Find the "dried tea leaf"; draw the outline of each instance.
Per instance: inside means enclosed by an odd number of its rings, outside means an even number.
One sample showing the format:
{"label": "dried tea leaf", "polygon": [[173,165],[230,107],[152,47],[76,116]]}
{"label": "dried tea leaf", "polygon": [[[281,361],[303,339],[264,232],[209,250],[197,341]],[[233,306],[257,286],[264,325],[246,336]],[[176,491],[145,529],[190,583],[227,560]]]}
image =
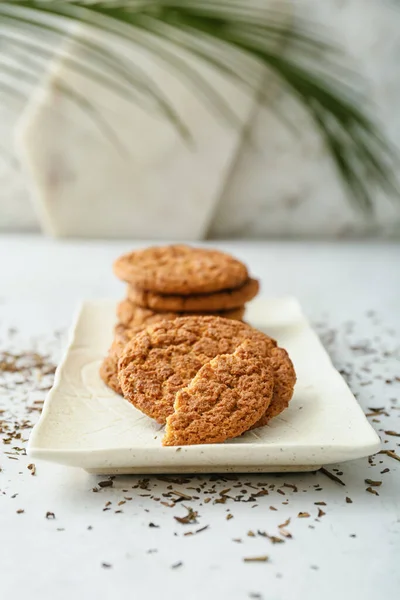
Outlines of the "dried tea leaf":
{"label": "dried tea leaf", "polygon": [[151,528],[158,528],[161,526],[154,524],[156,523],[150,522],[148,526]]}
{"label": "dried tea leaf", "polygon": [[294,492],[298,492],[298,489],[296,485],[292,484],[284,483],[284,487],[286,487],[291,488]]}
{"label": "dried tea leaf", "polygon": [[284,543],[284,541],[283,539],[276,536],[270,535],[265,532],[259,530],[257,531],[258,535],[259,535],[268,539],[274,544],[280,543]]}
{"label": "dried tea leaf", "polygon": [[188,495],[176,490],[171,490],[171,493],[178,496],[180,498],[187,500],[192,500],[192,496]]}
{"label": "dried tea leaf", "polygon": [[263,497],[264,496],[269,495],[269,494],[268,490],[264,489],[260,490],[260,491],[253,494],[252,495],[253,498]]}
{"label": "dried tea leaf", "polygon": [[255,533],[251,530],[250,529],[247,533],[247,536],[251,537],[255,537]]}
{"label": "dried tea leaf", "polygon": [[369,485],[374,487],[378,487],[381,486],[382,482],[383,481],[376,481],[369,479],[365,479],[365,483]]}
{"label": "dried tea leaf", "polygon": [[112,565],[109,563],[107,563],[103,562],[101,566],[104,568],[112,568]]}
{"label": "dried tea leaf", "polygon": [[310,516],[311,515],[307,512],[299,512],[298,514],[298,518],[309,518]]}
{"label": "dried tea leaf", "polygon": [[45,518],[48,519],[54,519],[56,518],[54,513],[49,511],[47,512],[46,513]]}
{"label": "dried tea leaf", "polygon": [[199,512],[195,511],[190,507],[184,506],[188,510],[187,515],[183,517],[175,516],[174,517],[175,520],[182,524],[197,523],[197,519],[198,513]]}
{"label": "dried tea leaf", "polygon": [[322,501],[318,502],[314,502],[315,505],[322,506],[326,506],[326,502]]}
{"label": "dried tea leaf", "polygon": [[25,512],[24,509],[19,509],[15,512],[18,514],[23,514]]}
{"label": "dried tea leaf", "polygon": [[206,530],[209,528],[209,525],[205,525],[207,526],[204,526],[194,531],[196,532],[193,533],[197,534]]}
{"label": "dried tea leaf", "polygon": [[248,557],[244,557],[243,560],[245,562],[266,562],[270,559],[269,558],[266,554],[262,556]]}
{"label": "dried tea leaf", "polygon": [[323,516],[327,514],[321,509],[318,509],[318,518]]}
{"label": "dried tea leaf", "polygon": [[319,471],[325,475],[330,479],[335,482],[341,484],[339,485],[345,486],[346,484],[338,477],[323,467],[319,470]]}
{"label": "dried tea leaf", "polygon": [[377,496],[379,496],[379,493],[374,489],[375,488],[370,487],[366,488],[366,491]]}
{"label": "dried tea leaf", "polygon": [[27,467],[29,471],[30,470],[32,476],[34,476],[36,473],[36,468],[35,464],[31,463],[30,462]]}
{"label": "dried tea leaf", "polygon": [[182,561],[178,561],[180,562],[175,563],[172,565],[171,566],[172,569],[175,569],[180,567],[183,566],[183,562]]}
{"label": "dried tea leaf", "polygon": [[350,497],[346,497],[346,503],[353,503],[353,502]]}
{"label": "dried tea leaf", "polygon": [[278,524],[278,528],[283,528],[287,527],[290,523],[291,519],[289,517],[286,521],[279,525]]}
{"label": "dried tea leaf", "polygon": [[383,432],[386,433],[384,434],[391,436],[400,437],[400,433],[390,430],[387,430]]}
{"label": "dried tea leaf", "polygon": [[291,538],[293,537],[292,534],[285,529],[284,528],[280,528],[280,535],[281,535],[286,538]]}
{"label": "dried tea leaf", "polygon": [[398,461],[400,461],[400,456],[395,453],[394,451],[386,450],[382,450],[377,454],[384,454]]}
{"label": "dried tea leaf", "polygon": [[228,515],[227,513],[226,520],[229,520],[235,517],[230,513]]}
{"label": "dried tea leaf", "polygon": [[111,487],[113,486],[113,482],[111,479],[109,480],[102,481],[97,484],[100,488]]}
{"label": "dried tea leaf", "polygon": [[294,537],[292,535],[288,530],[281,527],[279,530],[280,535],[283,535],[283,537],[290,538]]}

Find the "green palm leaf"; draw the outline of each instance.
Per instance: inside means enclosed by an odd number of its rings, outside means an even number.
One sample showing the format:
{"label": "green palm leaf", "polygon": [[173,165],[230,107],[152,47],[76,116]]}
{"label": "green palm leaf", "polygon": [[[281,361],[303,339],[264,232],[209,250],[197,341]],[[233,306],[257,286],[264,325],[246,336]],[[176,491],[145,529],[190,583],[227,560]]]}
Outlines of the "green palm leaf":
{"label": "green palm leaf", "polygon": [[[362,108],[366,103],[353,84],[354,76],[344,65],[343,57],[305,22],[287,25],[280,12],[255,7],[245,0],[174,0],[113,0],[102,2],[86,2],[82,0],[14,1],[6,2],[0,1],[0,25],[7,39],[9,51],[14,57],[13,66],[0,59],[0,74],[6,75],[6,82],[0,85],[0,91],[10,97],[14,86],[16,95],[21,93],[20,81],[31,82],[32,71],[39,70],[52,55],[56,40],[68,35],[75,23],[82,23],[96,34],[78,37],[77,42],[85,51],[85,58],[63,56],[69,67],[133,102],[157,108],[177,129],[182,136],[190,138],[190,131],[164,93],[135,62],[108,42],[113,38],[143,48],[192,87],[210,108],[231,125],[237,125],[239,120],[232,102],[211,85],[189,57],[194,56],[228,76],[249,93],[259,92],[261,66],[271,72],[307,112],[322,138],[340,175],[357,207],[373,212],[375,191],[381,189],[392,195],[398,193],[393,166],[396,154],[385,139],[369,114]],[[61,91],[75,100],[82,109],[99,123],[107,136],[114,134],[98,110],[66,82],[61,84]],[[106,34],[106,42],[100,42],[99,33]],[[34,57],[36,62],[24,61],[24,57]],[[261,101],[268,102],[267,95],[259,95]]]}

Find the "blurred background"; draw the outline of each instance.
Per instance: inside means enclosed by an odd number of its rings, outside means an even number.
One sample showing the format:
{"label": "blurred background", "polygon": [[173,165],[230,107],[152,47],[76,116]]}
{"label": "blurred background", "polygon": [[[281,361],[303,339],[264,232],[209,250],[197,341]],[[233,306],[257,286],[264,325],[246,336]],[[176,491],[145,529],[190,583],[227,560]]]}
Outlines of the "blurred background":
{"label": "blurred background", "polygon": [[400,145],[400,3],[396,0],[307,0],[179,1],[39,2],[0,2],[0,232],[39,232],[56,237],[160,239],[251,238],[399,238],[400,230],[399,175],[397,149]]}

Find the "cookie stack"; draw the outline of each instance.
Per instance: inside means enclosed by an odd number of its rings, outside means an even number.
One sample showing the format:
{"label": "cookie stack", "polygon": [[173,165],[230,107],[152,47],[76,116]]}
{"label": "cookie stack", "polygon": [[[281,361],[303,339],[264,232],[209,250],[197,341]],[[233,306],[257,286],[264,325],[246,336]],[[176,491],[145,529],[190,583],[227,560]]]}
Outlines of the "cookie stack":
{"label": "cookie stack", "polygon": [[118,316],[122,324],[128,327],[133,323],[140,321],[145,314],[157,313],[191,314],[216,314],[225,318],[242,319],[244,312],[244,305],[258,293],[259,285],[255,279],[250,278],[245,265],[230,255],[214,250],[195,248],[184,245],[171,245],[163,247],[154,247],[124,255],[115,262],[114,271],[117,276],[128,283],[127,299],[119,305]]}
{"label": "cookie stack", "polygon": [[116,393],[122,393],[117,376],[117,362],[122,349],[132,336],[158,321],[192,315],[213,315],[236,320],[242,320],[245,312],[245,304],[257,295],[259,288],[258,281],[250,277],[245,265],[230,255],[216,250],[195,248],[185,245],[171,245],[162,247],[152,247],[126,254],[117,259],[113,265],[116,276],[128,284],[127,297],[117,307],[118,324],[115,331],[115,338],[108,355],[104,361],[100,373],[102,378]]}
{"label": "cookie stack", "polygon": [[258,293],[258,282],[250,277],[244,264],[228,255],[214,250],[192,248],[184,244],[164,247],[154,247],[124,255],[114,263],[115,274],[129,285],[127,298],[118,305],[117,313],[119,321],[111,348],[101,367],[100,374],[105,383],[147,416],[166,426],[163,444],[169,446],[192,444],[217,443],[240,435],[252,428],[264,426],[286,408],[293,394],[296,377],[293,365],[286,351],[278,346],[276,341],[242,321],[245,303]]}

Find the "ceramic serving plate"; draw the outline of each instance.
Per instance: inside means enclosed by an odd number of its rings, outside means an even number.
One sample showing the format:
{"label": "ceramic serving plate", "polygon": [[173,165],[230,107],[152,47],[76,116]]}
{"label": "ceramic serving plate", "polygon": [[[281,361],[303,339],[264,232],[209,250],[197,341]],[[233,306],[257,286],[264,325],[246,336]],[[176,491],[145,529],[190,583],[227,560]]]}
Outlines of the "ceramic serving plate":
{"label": "ceramic serving plate", "polygon": [[294,363],[298,380],[290,407],[266,427],[254,430],[223,444],[176,447],[162,447],[163,428],[106,387],[99,376],[99,367],[112,339],[116,305],[111,301],[87,301],[83,303],[71,332],[69,345],[56,373],[54,386],[47,396],[40,420],[34,428],[29,441],[28,452],[31,457],[83,468],[91,472],[107,474],[125,473],[232,472],[269,472],[314,470],[323,465],[362,457],[380,450],[380,440],[369,424],[348,386],[333,366],[319,339],[305,318],[297,301],[291,298],[252,301],[248,308],[247,321],[278,340],[279,344],[287,349]]}

